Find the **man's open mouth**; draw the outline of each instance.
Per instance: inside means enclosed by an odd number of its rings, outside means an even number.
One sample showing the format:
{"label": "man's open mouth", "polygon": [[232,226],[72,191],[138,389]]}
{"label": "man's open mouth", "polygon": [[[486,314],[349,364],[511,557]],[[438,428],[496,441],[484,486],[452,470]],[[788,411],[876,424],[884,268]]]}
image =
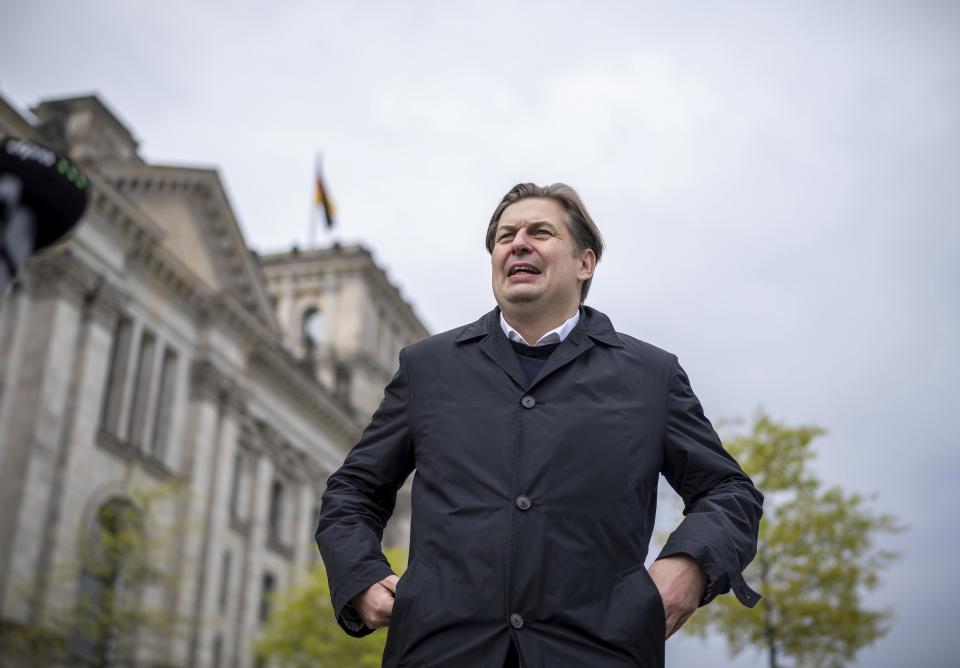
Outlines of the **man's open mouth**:
{"label": "man's open mouth", "polygon": [[526,264],[516,264],[511,267],[508,272],[508,277],[520,274],[525,274],[538,275],[542,272],[533,265]]}

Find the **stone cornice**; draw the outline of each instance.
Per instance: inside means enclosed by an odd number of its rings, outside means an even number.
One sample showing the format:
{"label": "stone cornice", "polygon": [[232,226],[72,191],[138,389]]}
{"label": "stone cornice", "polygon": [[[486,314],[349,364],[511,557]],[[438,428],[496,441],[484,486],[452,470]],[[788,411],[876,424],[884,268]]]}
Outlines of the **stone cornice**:
{"label": "stone cornice", "polygon": [[239,439],[240,447],[247,452],[267,457],[273,462],[275,468],[287,479],[314,487],[321,485],[326,479],[327,473],[323,466],[303,450],[292,444],[270,424],[263,419],[254,418],[248,414],[242,418]]}
{"label": "stone cornice", "polygon": [[92,185],[90,202],[87,213],[95,212],[118,231],[132,244],[145,244],[159,242],[163,236],[163,230],[142,212],[112,188],[99,174],[95,168],[91,166],[84,171]]}
{"label": "stone cornice", "polygon": [[248,412],[240,418],[240,426],[238,438],[238,443],[241,450],[249,455],[266,455],[266,449],[260,437],[255,419]]}
{"label": "stone cornice", "polygon": [[30,258],[24,268],[22,276],[25,290],[32,298],[39,299],[51,297],[60,297],[68,299],[78,305],[99,286],[101,276],[62,245]]}
{"label": "stone cornice", "polygon": [[200,280],[196,279],[184,264],[156,243],[145,243],[133,248],[126,261],[126,271],[145,273],[163,286],[174,300],[178,301],[189,313],[200,319],[207,317],[210,310],[213,294]]}
{"label": "stone cornice", "polygon": [[234,335],[238,336],[250,347],[257,347],[265,345],[276,345],[277,336],[267,329],[262,322],[245,309],[232,295],[224,293],[218,293],[210,300],[208,317],[214,317],[228,328]]}
{"label": "stone cornice", "polygon": [[265,372],[286,391],[287,397],[304,407],[312,415],[320,419],[337,435],[347,442],[353,443],[359,436],[362,427],[347,407],[338,402],[317,380],[309,376],[297,366],[297,362],[289,352],[276,345],[255,348],[250,359],[250,367],[258,367]]}
{"label": "stone cornice", "polygon": [[265,450],[273,463],[276,470],[280,472],[284,478],[294,481],[302,481],[302,472],[299,467],[300,452],[287,441],[266,421],[258,420],[257,425]]}
{"label": "stone cornice", "polygon": [[23,273],[25,291],[35,300],[51,297],[64,298],[76,305],[85,307],[91,318],[106,327],[111,329],[119,316],[124,313],[129,302],[129,295],[109,282],[104,275],[96,270],[75,254],[69,245],[62,245],[32,258]]}
{"label": "stone cornice", "polygon": [[317,480],[325,480],[325,472],[322,466],[302,450],[293,445],[282,436],[277,430],[264,420],[255,420],[255,426],[265,453],[269,456],[275,467],[285,478],[303,484],[315,484]]}
{"label": "stone cornice", "polygon": [[88,306],[92,318],[108,328],[112,328],[117,320],[126,310],[129,299],[128,295],[102,278],[97,286],[88,298]]}
{"label": "stone cornice", "polygon": [[24,138],[33,141],[42,141],[42,139],[34,127],[21,115],[19,111],[0,95],[0,137],[8,135],[12,135]]}
{"label": "stone cornice", "polygon": [[196,399],[201,399],[224,404],[227,409],[238,415],[243,415],[246,411],[247,398],[245,393],[237,382],[210,360],[202,358],[193,361],[190,368],[190,386],[191,396]]}
{"label": "stone cornice", "polygon": [[[141,212],[112,191],[109,185],[103,183],[96,190],[94,201],[97,211],[129,237],[131,248],[126,264],[127,271],[139,271],[149,275],[163,286],[190,312],[202,320],[215,319],[222,321],[230,330],[241,334],[249,345],[276,337],[267,324],[250,313],[248,306],[229,293],[214,293],[181,261],[160,244],[163,232]],[[188,186],[194,188],[207,187],[198,182]],[[107,194],[101,198],[101,190]]]}
{"label": "stone cornice", "polygon": [[279,331],[268,295],[255,261],[251,257],[217,172],[211,169],[185,167],[146,165],[138,166],[124,163],[100,165],[100,170],[110,185],[127,194],[134,195],[139,193],[177,195],[194,199],[201,204],[204,219],[197,222],[205,227],[214,243],[213,259],[231,291],[244,308],[254,314],[269,330]]}

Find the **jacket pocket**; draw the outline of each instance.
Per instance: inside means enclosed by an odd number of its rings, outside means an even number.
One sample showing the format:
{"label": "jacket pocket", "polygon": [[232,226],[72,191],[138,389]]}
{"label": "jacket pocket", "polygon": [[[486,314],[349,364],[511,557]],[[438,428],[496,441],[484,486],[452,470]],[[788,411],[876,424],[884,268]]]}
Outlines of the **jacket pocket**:
{"label": "jacket pocket", "polygon": [[402,645],[403,636],[408,627],[406,623],[412,599],[409,592],[416,570],[416,562],[409,564],[407,569],[397,582],[394,603],[387,629],[387,638],[384,648],[383,665],[388,665],[398,659]]}
{"label": "jacket pocket", "polygon": [[383,666],[395,666],[401,661],[410,636],[411,629],[420,623],[418,612],[419,595],[423,586],[423,579],[433,572],[430,567],[419,561],[413,561],[397,583],[395,601],[387,631],[387,637],[384,649]]}
{"label": "jacket pocket", "polygon": [[615,589],[615,603],[618,625],[635,651],[642,657],[643,665],[658,665],[662,658],[665,636],[665,611],[662,599],[645,566],[639,565],[624,572],[619,576]]}

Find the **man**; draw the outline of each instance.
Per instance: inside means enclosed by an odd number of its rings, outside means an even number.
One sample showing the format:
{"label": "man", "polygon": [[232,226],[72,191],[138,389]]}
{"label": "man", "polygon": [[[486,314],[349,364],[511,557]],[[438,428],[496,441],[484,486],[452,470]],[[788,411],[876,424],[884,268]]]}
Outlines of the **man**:
{"label": "man", "polygon": [[[754,554],[763,497],[722,447],[675,356],[614,330],[606,315],[582,305],[603,247],[600,234],[576,193],[566,185],[519,184],[507,193],[493,214],[487,233],[497,308],[471,324],[421,341],[401,351],[400,366],[367,430],[328,483],[316,536],[329,576],[334,608],[341,626],[357,637],[389,624],[383,666],[529,668],[663,666],[664,641],[702,604],[731,588],[741,602],[752,607],[758,599],[740,575]],[[381,533],[394,508],[396,491],[414,469],[409,568],[399,582],[380,550]],[[644,565],[655,516],[657,482],[661,472],[685,502],[685,517],[648,571]]]}

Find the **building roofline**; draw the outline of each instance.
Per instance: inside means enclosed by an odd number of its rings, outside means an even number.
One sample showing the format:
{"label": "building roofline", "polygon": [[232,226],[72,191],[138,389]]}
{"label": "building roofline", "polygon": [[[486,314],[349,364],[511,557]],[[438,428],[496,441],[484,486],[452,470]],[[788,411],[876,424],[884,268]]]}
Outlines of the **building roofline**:
{"label": "building roofline", "polygon": [[295,246],[292,250],[257,254],[256,259],[264,269],[280,266],[297,264],[308,266],[314,262],[325,263],[332,259],[359,260],[366,266],[356,267],[361,271],[395,302],[399,305],[405,317],[420,330],[423,336],[429,335],[429,331],[411,304],[403,295],[399,288],[389,278],[386,271],[377,263],[371,251],[361,243],[355,243],[344,245],[337,242],[329,246],[302,250]]}
{"label": "building roofline", "polygon": [[104,116],[134,144],[134,146],[139,147],[139,142],[127,124],[121,119],[120,115],[111,108],[94,92],[85,94],[67,97],[44,98],[29,108],[34,115],[40,117],[38,111],[47,106],[62,106],[71,107],[90,102],[104,112]]}

